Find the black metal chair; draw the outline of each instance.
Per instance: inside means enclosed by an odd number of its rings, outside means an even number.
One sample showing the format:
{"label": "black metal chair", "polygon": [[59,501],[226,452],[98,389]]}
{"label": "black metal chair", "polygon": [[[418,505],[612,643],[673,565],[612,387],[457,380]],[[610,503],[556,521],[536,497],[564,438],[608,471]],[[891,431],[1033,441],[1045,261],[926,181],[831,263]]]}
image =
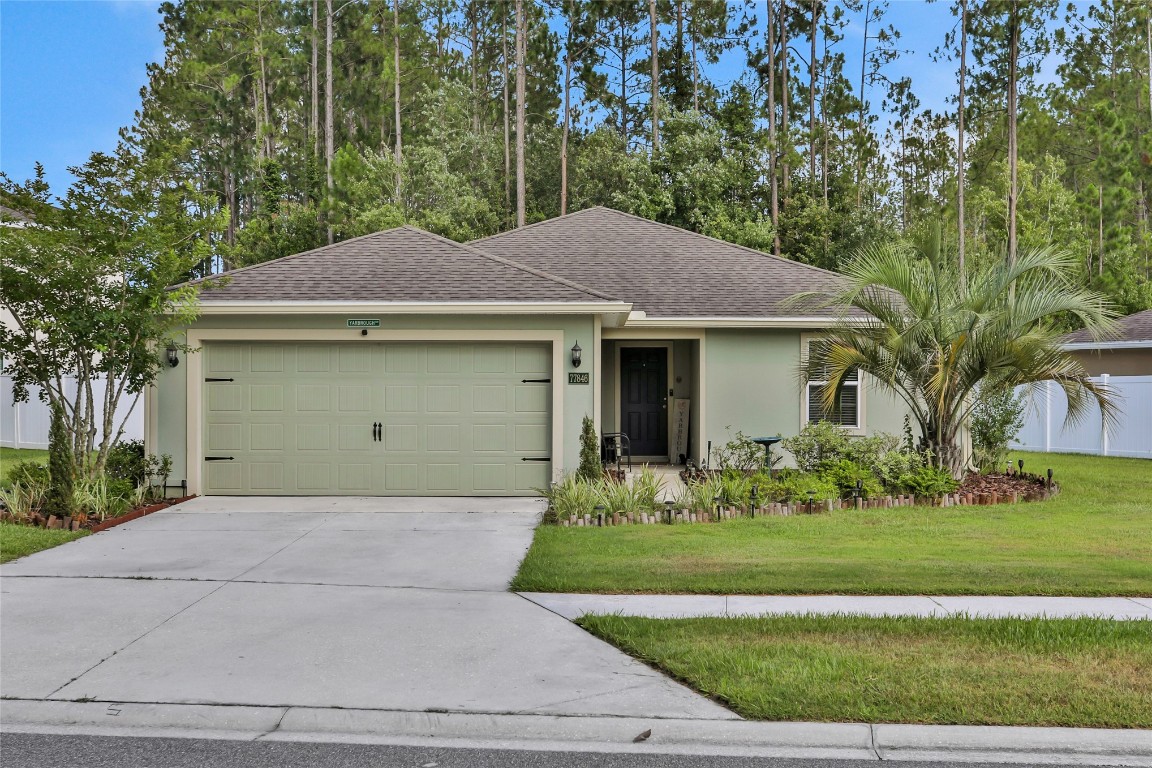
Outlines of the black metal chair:
{"label": "black metal chair", "polygon": [[626,460],[628,469],[632,471],[632,461],[629,436],[625,433],[621,432],[603,433],[601,444],[601,462],[605,465],[615,464],[618,472],[621,468],[622,460]]}

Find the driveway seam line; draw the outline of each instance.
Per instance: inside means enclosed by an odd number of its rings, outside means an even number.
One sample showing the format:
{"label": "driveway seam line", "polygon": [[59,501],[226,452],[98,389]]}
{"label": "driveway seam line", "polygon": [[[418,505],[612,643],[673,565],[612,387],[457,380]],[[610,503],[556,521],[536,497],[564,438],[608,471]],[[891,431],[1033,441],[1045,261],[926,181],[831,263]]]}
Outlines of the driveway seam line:
{"label": "driveway seam line", "polygon": [[120,648],[114,651],[65,683],[59,686],[48,694],[44,699],[49,699],[66,687],[76,682],[84,676],[115,656],[126,650],[134,644],[202,601],[206,599],[227,585],[226,581],[210,591],[149,629]]}

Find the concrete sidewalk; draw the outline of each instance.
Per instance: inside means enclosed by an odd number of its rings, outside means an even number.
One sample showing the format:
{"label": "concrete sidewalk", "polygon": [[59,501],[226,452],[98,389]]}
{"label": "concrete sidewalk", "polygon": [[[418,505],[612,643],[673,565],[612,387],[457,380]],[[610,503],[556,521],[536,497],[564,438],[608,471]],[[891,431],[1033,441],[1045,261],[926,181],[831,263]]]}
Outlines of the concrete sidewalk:
{"label": "concrete sidewalk", "polygon": [[830,595],[796,596],[696,595],[615,595],[523,592],[518,595],[571,621],[585,614],[618,614],[656,618],[727,617],[747,616],[815,614],[819,615],[848,614],[874,616],[948,617],[966,615],[973,618],[1027,617],[1067,618],[1090,617],[1121,620],[1152,620],[1152,598],[1120,597],[1085,598],[1081,597],[997,596],[852,596]]}

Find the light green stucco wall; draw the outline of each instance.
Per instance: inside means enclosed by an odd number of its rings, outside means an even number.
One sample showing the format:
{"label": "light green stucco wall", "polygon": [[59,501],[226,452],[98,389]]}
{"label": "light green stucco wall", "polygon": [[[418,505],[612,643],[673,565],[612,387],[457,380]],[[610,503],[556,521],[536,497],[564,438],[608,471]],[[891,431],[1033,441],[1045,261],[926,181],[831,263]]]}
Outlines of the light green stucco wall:
{"label": "light green stucco wall", "polygon": [[[600,360],[594,340],[594,321],[591,315],[500,316],[474,316],[426,315],[422,316],[381,316],[381,329],[408,330],[512,330],[563,331],[564,380],[553,384],[564,389],[564,412],[553,417],[563,419],[564,456],[556,466],[566,472],[575,470],[579,462],[579,436],[582,417],[594,413],[594,385],[567,385],[567,372],[573,371],[568,350],[579,340],[583,350],[581,372],[590,372],[593,383]],[[186,366],[182,364],[175,368],[164,368],[157,381],[157,445],[149,449],[158,454],[167,453],[173,457],[172,485],[187,477],[187,391]],[[347,317],[376,317],[371,313],[353,313],[347,316],[293,315],[228,316],[204,316],[191,327],[199,329],[298,329],[347,330],[349,343],[362,339],[359,330],[345,328]]]}
{"label": "light green stucco wall", "polygon": [[[705,341],[705,404],[706,431],[700,457],[707,453],[707,440],[711,440],[714,448],[723,445],[739,430],[752,437],[781,435],[785,437],[797,434],[802,427],[801,418],[803,394],[798,375],[802,330],[760,330],[708,329]],[[864,378],[864,432],[870,435],[881,431],[899,435],[903,428],[904,406],[891,395],[879,389]],[[791,462],[785,453],[785,464]]]}

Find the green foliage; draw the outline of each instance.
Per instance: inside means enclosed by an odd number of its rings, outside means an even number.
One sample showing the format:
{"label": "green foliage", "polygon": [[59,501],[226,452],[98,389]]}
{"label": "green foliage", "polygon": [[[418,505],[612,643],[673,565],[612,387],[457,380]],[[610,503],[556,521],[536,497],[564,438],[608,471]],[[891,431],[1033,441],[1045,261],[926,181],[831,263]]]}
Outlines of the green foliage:
{"label": "green foliage", "polygon": [[975,460],[981,471],[995,470],[1004,466],[1009,443],[1015,439],[1024,422],[1024,399],[1010,390],[1004,390],[989,392],[982,390],[975,395],[977,402],[972,410],[970,429]]}
{"label": "green foliage", "polygon": [[951,255],[946,253],[938,231],[917,246],[879,246],[866,249],[845,269],[845,281],[830,293],[813,292],[794,296],[791,303],[843,308],[852,307],[876,319],[866,325],[840,320],[830,334],[826,358],[808,360],[801,372],[803,379],[827,381],[819,394],[829,406],[847,376],[861,373],[902,402],[915,418],[924,446],[931,451],[935,462],[959,478],[965,464],[958,438],[978,388],[1009,389],[1046,380],[1056,380],[1067,396],[1069,422],[1085,417],[1095,405],[1108,422],[1116,418],[1117,404],[1072,355],[1061,349],[1060,319],[1070,315],[1097,334],[1111,329],[1114,312],[1105,295],[1081,287],[1077,279],[1079,264],[1077,257],[1051,248],[1022,250],[1013,263],[998,261],[960,275]]}
{"label": "green foliage", "polygon": [[780,446],[791,453],[798,468],[803,472],[815,472],[823,461],[835,459],[843,455],[850,439],[846,431],[833,423],[825,421],[807,423],[797,435],[785,438],[781,441]]}
{"label": "green foliage", "polygon": [[13,482],[5,486],[0,486],[0,501],[8,512],[19,522],[27,521],[31,515],[41,509],[46,491],[46,486],[41,486],[25,482]]}
{"label": "green foliage", "polygon": [[760,498],[765,502],[807,502],[810,498],[819,501],[839,498],[839,490],[833,482],[819,475],[786,469],[780,471],[773,480],[760,488]]}
{"label": "green foliage", "polygon": [[819,471],[820,478],[836,486],[839,497],[845,497],[852,496],[856,490],[859,481],[864,498],[873,498],[882,494],[883,486],[871,469],[865,467],[849,459],[842,458],[837,460],[822,462]]}
{"label": "green foliage", "polygon": [[[765,457],[764,448],[738,429],[735,436],[731,436],[731,426],[725,429],[730,436],[729,441],[722,446],[713,449],[713,455],[715,468],[727,473],[728,470],[735,470],[741,473],[753,473],[763,468]],[[777,462],[780,457],[774,455],[773,463]]]}
{"label": "green foliage", "polygon": [[101,521],[121,515],[128,511],[133,495],[133,489],[129,480],[111,480],[103,474],[93,478],[81,479],[76,485],[74,491],[73,507],[78,511],[85,513],[91,518]]}
{"label": "green foliage", "polygon": [[[6,485],[20,484],[26,487],[33,487],[46,490],[50,482],[49,468],[46,464],[35,461],[19,461],[8,470]],[[1,488],[5,483],[0,483]]]}
{"label": "green foliage", "polygon": [[900,476],[897,482],[899,488],[918,497],[926,497],[935,498],[954,491],[959,487],[959,483],[948,470],[936,466],[926,465]]}
{"label": "green foliage", "polygon": [[73,499],[73,490],[76,477],[76,464],[73,453],[74,434],[70,434],[62,404],[58,402],[52,404],[49,437],[49,486],[44,500],[43,511],[45,515],[56,515],[62,518],[71,516],[74,508]]}
{"label": "green foliage", "polygon": [[145,454],[144,442],[140,440],[119,441],[110,451],[104,472],[110,481],[127,483],[130,489],[144,489],[146,496],[162,497],[172,466],[171,455],[165,454],[158,457],[153,454]]}
{"label": "green foliage", "polygon": [[603,476],[603,469],[601,464],[599,443],[593,420],[586,416],[582,419],[580,461],[576,476],[584,480],[591,481],[599,479]]}
{"label": "green foliage", "polygon": [[573,515],[579,517],[593,512],[599,498],[596,483],[573,474],[567,476],[559,482],[538,491],[547,501],[549,514],[563,519]]}

